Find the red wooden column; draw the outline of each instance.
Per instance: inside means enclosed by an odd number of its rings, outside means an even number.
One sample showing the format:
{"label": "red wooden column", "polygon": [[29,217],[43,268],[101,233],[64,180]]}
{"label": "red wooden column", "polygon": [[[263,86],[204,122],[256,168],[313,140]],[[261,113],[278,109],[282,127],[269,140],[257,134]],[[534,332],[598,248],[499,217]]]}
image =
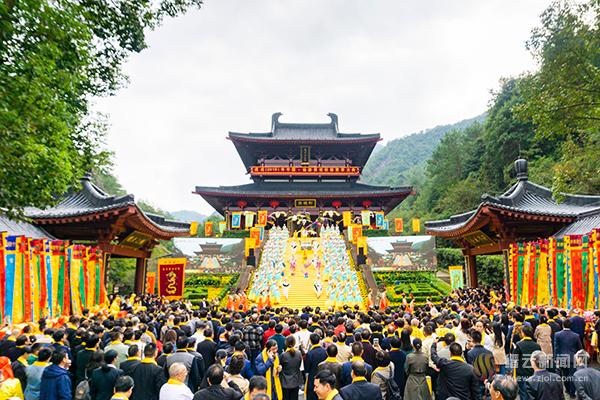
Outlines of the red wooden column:
{"label": "red wooden column", "polygon": [[469,287],[474,288],[478,287],[478,282],[476,264],[476,255],[465,255],[466,273],[467,283]]}
{"label": "red wooden column", "polygon": [[147,262],[147,258],[136,258],[136,265],[135,278],[134,289],[135,293],[139,295],[143,295],[145,290]]}

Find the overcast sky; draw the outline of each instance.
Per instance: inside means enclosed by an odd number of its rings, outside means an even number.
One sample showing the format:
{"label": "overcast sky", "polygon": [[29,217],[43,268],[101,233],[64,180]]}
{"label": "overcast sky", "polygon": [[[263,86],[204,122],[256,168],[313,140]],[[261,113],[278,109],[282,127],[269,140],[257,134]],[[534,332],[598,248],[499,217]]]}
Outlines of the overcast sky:
{"label": "overcast sky", "polygon": [[490,100],[490,90],[497,88],[500,77],[516,75],[536,67],[524,44],[549,1],[527,0],[366,1],[361,0],[206,0],[203,9],[169,21],[148,36],[149,48],[131,58],[125,68],[131,82],[115,96],[98,101],[96,109],[109,115],[108,148],[115,152],[115,174],[128,191],[168,211],[187,209],[209,214],[214,210],[198,196],[191,193],[196,185],[231,185],[249,182],[233,144],[225,139],[227,132],[269,131],[272,112],[283,112],[283,122],[328,122],[327,112],[338,113],[341,132],[381,133],[385,141],[443,124],[453,123],[483,113]]}

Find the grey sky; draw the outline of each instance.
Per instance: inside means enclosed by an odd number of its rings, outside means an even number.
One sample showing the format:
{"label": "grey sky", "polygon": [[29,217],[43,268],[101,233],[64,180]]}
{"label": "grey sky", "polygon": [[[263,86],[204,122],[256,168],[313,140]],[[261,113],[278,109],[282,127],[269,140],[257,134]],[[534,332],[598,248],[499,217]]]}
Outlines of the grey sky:
{"label": "grey sky", "polygon": [[229,185],[249,182],[232,143],[224,138],[228,131],[268,131],[272,112],[283,112],[282,121],[327,122],[327,112],[338,113],[341,131],[369,133],[378,132],[387,140],[425,129],[471,117],[484,111],[501,77],[515,75],[536,67],[524,45],[548,1],[528,0],[379,1],[330,0],[205,0],[205,6],[180,18],[168,21],[148,38],[149,49],[131,58],[125,69],[131,83],[116,96],[98,101],[97,109],[110,115],[108,147],[116,153],[116,175],[129,192],[166,210],[191,209],[205,214],[214,211],[200,197],[191,193],[196,185]]}

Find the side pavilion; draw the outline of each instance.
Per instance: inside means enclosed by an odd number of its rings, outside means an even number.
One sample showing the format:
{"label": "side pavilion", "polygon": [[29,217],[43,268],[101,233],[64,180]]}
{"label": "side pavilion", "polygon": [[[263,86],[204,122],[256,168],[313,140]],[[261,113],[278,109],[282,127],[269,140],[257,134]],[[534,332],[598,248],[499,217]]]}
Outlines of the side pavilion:
{"label": "side pavilion", "polygon": [[144,212],[135,202],[133,195],[115,196],[106,193],[93,183],[90,176],[86,175],[81,180],[81,189],[66,195],[56,206],[46,209],[26,208],[26,216],[32,220],[33,224],[59,239],[94,244],[102,250],[105,256],[105,265],[110,268],[110,257],[136,258],[135,292],[139,294],[144,292],[147,261],[159,240],[169,240],[175,237],[189,236],[190,224],[169,220],[160,216]]}
{"label": "side pavilion", "polygon": [[477,287],[477,276],[476,255],[504,254],[505,277],[508,276],[508,255],[510,243],[531,241],[552,236],[580,224],[592,214],[600,213],[600,196],[564,194],[560,202],[555,199],[550,189],[529,181],[527,160],[520,159],[515,162],[517,182],[503,194],[496,196],[484,194],[478,207],[474,210],[461,214],[452,216],[448,219],[426,222],[425,227],[428,234],[451,240],[461,248],[465,259],[467,284],[471,287]]}

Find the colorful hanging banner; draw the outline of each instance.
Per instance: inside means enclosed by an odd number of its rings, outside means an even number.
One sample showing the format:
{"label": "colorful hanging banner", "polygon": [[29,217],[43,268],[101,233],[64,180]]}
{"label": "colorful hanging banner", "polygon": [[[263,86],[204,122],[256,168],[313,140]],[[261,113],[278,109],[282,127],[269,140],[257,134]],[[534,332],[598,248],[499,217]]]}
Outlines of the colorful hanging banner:
{"label": "colorful hanging banner", "polygon": [[357,247],[357,254],[358,254],[360,249],[362,249],[365,256],[368,255],[368,250],[367,237],[363,236],[361,236],[356,239]]}
{"label": "colorful hanging banner", "polygon": [[398,233],[402,233],[403,231],[403,219],[401,218],[395,218],[394,221],[395,227],[395,231]]}
{"label": "colorful hanging banner", "polygon": [[344,227],[349,227],[352,223],[352,212],[350,211],[344,211],[342,214],[343,219],[343,223]]}
{"label": "colorful hanging banner", "polygon": [[244,222],[245,229],[250,229],[254,224],[254,220],[255,214],[256,213],[247,211],[244,214],[245,219]]}
{"label": "colorful hanging banner", "polygon": [[267,210],[259,210],[257,214],[257,225],[260,226],[266,226],[267,222]]}
{"label": "colorful hanging banner", "polygon": [[376,212],[375,215],[376,226],[379,228],[383,228],[384,224],[384,213],[382,212]]}
{"label": "colorful hanging banner", "polygon": [[362,236],[362,229],[363,229],[362,225],[356,224],[353,225],[352,234],[352,243],[357,243],[358,239],[358,238]]}
{"label": "colorful hanging banner", "polygon": [[219,227],[219,233],[221,236],[226,229],[226,222],[224,221],[220,221],[219,224],[218,229]]}
{"label": "colorful hanging banner", "polygon": [[387,232],[389,229],[389,223],[388,219],[385,219],[384,222],[382,229],[386,230]]}
{"label": "colorful hanging banner", "polygon": [[196,221],[190,223],[190,236],[195,236],[197,235],[198,227],[198,222],[194,222]]}
{"label": "colorful hanging banner", "polygon": [[256,242],[254,243],[260,243],[261,239],[261,237],[260,228],[256,227],[254,227],[250,229],[250,238],[254,239]]}
{"label": "colorful hanging banner", "polygon": [[245,257],[249,257],[250,253],[250,250],[256,248],[258,244],[255,237],[247,237],[249,238],[245,238]]}
{"label": "colorful hanging banner", "polygon": [[213,232],[213,221],[206,221],[204,225],[205,231],[205,236],[208,237],[212,236]]}
{"label": "colorful hanging banner", "polygon": [[363,210],[362,212],[361,210],[361,217],[362,225],[365,226],[369,226],[370,224],[371,211],[367,210]]}
{"label": "colorful hanging banner", "polygon": [[186,258],[163,258],[158,260],[158,295],[170,299],[180,299],[183,297],[185,277]]}
{"label": "colorful hanging banner", "polygon": [[146,293],[153,295],[155,293],[156,279],[156,273],[154,272],[147,272],[146,275]]}
{"label": "colorful hanging banner", "polygon": [[231,228],[234,229],[240,229],[241,227],[242,212],[233,212],[232,215],[231,224]]}
{"label": "colorful hanging banner", "polygon": [[412,221],[412,229],[413,233],[418,233],[421,231],[421,227],[420,220],[419,218],[413,218]]}
{"label": "colorful hanging banner", "polygon": [[449,271],[451,288],[454,290],[455,289],[459,289],[464,287],[464,268],[461,264],[457,266],[450,266],[448,267]]}

